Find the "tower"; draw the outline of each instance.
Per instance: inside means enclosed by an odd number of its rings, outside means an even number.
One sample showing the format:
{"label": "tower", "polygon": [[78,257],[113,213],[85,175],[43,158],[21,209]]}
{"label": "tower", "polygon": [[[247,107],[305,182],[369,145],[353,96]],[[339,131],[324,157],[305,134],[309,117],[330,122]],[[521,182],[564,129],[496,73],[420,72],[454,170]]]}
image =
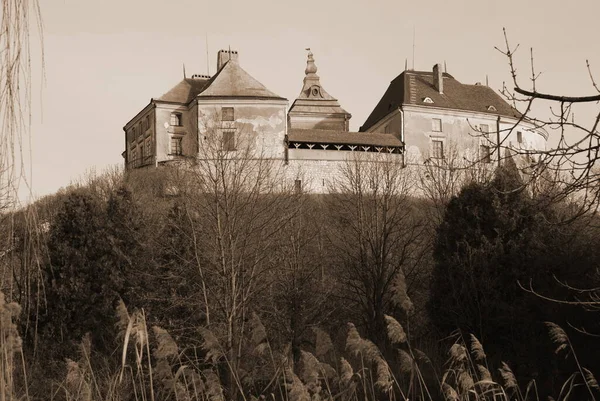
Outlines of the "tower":
{"label": "tower", "polygon": [[320,82],[320,78],[317,74],[317,67],[315,63],[313,54],[308,47],[308,56],[302,90],[292,105],[288,113],[290,128],[309,129],[316,129],[345,131],[349,131],[349,121],[352,115],[341,107],[337,99],[331,96],[322,86]]}

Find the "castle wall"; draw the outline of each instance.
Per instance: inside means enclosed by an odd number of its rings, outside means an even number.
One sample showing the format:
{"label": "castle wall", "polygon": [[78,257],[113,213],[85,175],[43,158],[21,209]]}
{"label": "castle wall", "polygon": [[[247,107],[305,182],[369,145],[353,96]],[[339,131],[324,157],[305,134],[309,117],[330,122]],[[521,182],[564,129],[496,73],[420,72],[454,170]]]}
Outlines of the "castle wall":
{"label": "castle wall", "polygon": [[[158,103],[156,109],[156,158],[158,163],[176,159],[186,156],[194,156],[197,147],[193,121],[193,112],[185,106],[173,104]],[[181,154],[177,154],[176,150],[172,146],[172,138],[181,138]],[[181,125],[172,125],[172,113],[177,113],[181,115]]]}
{"label": "castle wall", "polygon": [[300,179],[303,191],[313,193],[325,193],[336,190],[344,176],[343,171],[349,167],[349,163],[359,160],[371,161],[376,160],[387,160],[401,163],[403,157],[399,154],[385,154],[315,149],[289,149],[289,158],[288,163],[285,167],[285,179],[291,182]]}
{"label": "castle wall", "polygon": [[[433,141],[442,141],[445,155],[460,149],[467,161],[475,162],[480,159],[479,149],[481,145],[489,146],[492,151],[497,147],[498,141],[497,131],[498,117],[481,113],[471,113],[452,110],[419,107],[403,106],[403,113],[395,111],[367,131],[392,134],[401,139],[403,128],[407,161],[415,163],[421,163],[433,156]],[[500,117],[500,142],[503,147],[510,147],[516,150],[544,150],[546,146],[546,138],[529,123],[525,122],[516,125],[517,120],[513,118]],[[497,151],[490,158],[491,163],[497,162]],[[438,120],[442,125],[438,126],[434,120]]]}
{"label": "castle wall", "polygon": [[[250,145],[263,157],[283,160],[285,152],[285,137],[287,130],[286,116],[287,100],[240,100],[230,99],[222,100],[213,101],[198,101],[198,115],[197,119],[200,151],[199,157],[211,149],[218,149],[223,139],[223,131],[234,132],[236,149],[244,149]],[[223,121],[223,108],[233,108],[234,121]]]}
{"label": "castle wall", "polygon": [[339,116],[335,115],[320,115],[316,114],[310,115],[303,115],[300,113],[296,113],[290,112],[289,114],[290,126],[295,129],[318,129],[325,130],[348,131],[348,121],[344,115]]}

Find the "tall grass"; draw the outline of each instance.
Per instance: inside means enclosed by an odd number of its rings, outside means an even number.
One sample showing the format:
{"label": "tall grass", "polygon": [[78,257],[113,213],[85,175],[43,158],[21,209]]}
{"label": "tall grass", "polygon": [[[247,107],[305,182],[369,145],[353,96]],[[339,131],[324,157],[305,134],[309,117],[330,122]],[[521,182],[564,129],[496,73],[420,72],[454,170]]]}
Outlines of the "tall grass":
{"label": "tall grass", "polygon": [[[234,385],[239,398],[250,401],[322,401],[431,400],[462,401],[473,400],[540,401],[535,380],[521,386],[508,364],[503,362],[498,366],[491,366],[483,344],[473,335],[466,336],[456,333],[443,367],[435,367],[423,352],[411,346],[410,340],[401,324],[393,316],[385,316],[390,347],[385,354],[372,342],[362,337],[356,327],[350,323],[344,329],[343,341],[333,341],[325,331],[315,328],[315,343],[302,351],[299,360],[293,363],[289,345],[280,351],[273,351],[265,328],[257,314],[253,313],[248,341],[252,358],[266,362],[256,371],[236,371]],[[232,367],[217,338],[206,328],[200,328],[197,334],[203,338],[202,350],[181,349],[167,330],[157,326],[148,329],[145,312],[141,309],[129,312],[122,300],[115,309],[118,320],[116,328],[122,347],[112,356],[119,359],[118,369],[100,368],[93,360],[93,345],[88,334],[82,339],[77,357],[65,361],[64,379],[53,387],[51,399],[70,401],[131,400],[221,401],[230,400],[232,392],[224,382]],[[0,401],[28,400],[27,379],[21,341],[15,321],[21,310],[15,302],[7,303],[0,291]],[[565,331],[556,324],[548,322],[549,335],[556,345],[556,352],[576,360],[577,370],[567,380],[553,401],[567,401],[573,398],[578,388],[586,388],[588,400],[596,400],[600,388],[593,372],[581,365]]]}
{"label": "tall grass", "polygon": [[[362,337],[353,323],[346,326],[343,342],[333,341],[325,331],[315,328],[316,342],[301,352],[300,359],[293,364],[290,347],[278,353],[272,349],[265,328],[255,313],[250,324],[252,328],[248,341],[253,351],[252,358],[269,361],[259,372],[235,372],[237,393],[242,400],[303,401],[338,400],[349,401],[402,400],[432,400],[462,401],[471,400],[540,401],[535,380],[521,386],[507,363],[503,362],[498,366],[491,366],[483,344],[473,335],[463,336],[456,332],[454,343],[447,350],[447,359],[442,367],[433,367],[428,357],[420,350],[413,348],[401,324],[391,316],[386,316],[387,333],[393,352],[385,355],[374,343]],[[83,339],[79,361],[68,360],[64,382],[60,386],[68,401],[117,400],[129,399],[137,401],[160,400],[186,400],[219,401],[230,400],[231,390],[222,382],[231,367],[217,338],[207,328],[201,328],[198,333],[204,339],[202,355],[196,359],[190,357],[190,350],[180,349],[168,331],[155,325],[148,331],[144,312],[140,309],[130,314],[121,301],[117,309],[122,344],[121,365],[118,372],[109,372],[100,378],[89,362],[90,346],[88,338]],[[554,401],[568,401],[576,388],[586,386],[590,400],[595,400],[599,390],[598,382],[590,370],[578,365],[578,370],[565,383]],[[557,350],[576,357],[565,332],[557,325],[548,322],[549,334],[557,345]]]}
{"label": "tall grass", "polygon": [[20,306],[14,302],[6,303],[4,294],[0,291],[0,401],[7,401],[19,399],[29,399],[29,395],[27,389],[27,380],[23,354],[22,349],[22,341],[19,335],[15,322],[21,311]]}

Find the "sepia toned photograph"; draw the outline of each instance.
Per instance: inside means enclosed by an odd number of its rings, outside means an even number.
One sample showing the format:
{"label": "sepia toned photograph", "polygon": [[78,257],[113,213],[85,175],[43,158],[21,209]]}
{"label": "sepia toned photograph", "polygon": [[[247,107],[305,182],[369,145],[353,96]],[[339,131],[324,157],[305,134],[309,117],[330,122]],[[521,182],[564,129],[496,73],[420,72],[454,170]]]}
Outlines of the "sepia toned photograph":
{"label": "sepia toned photograph", "polygon": [[600,401],[600,164],[600,1],[510,0],[350,1],[220,0],[0,0],[0,401]]}

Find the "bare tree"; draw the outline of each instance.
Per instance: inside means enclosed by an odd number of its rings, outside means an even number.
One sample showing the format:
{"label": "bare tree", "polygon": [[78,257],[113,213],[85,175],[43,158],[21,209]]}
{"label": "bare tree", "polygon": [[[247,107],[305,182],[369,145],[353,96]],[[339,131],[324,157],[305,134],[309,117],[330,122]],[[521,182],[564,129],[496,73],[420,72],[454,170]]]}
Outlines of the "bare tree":
{"label": "bare tree", "polygon": [[[256,146],[252,133],[237,132],[235,146],[225,140],[217,124],[204,124],[207,128],[199,145],[199,155],[179,170],[183,184],[177,190],[183,198],[185,215],[189,226],[187,231],[192,241],[192,259],[190,267],[194,268],[199,279],[197,302],[204,316],[205,347],[215,362],[225,365],[227,373],[226,384],[231,399],[235,399],[240,393],[249,358],[244,358],[247,352],[249,328],[247,322],[257,306],[257,300],[267,289],[278,266],[274,247],[279,243],[281,230],[297,212],[297,195],[290,191],[282,176],[282,163],[267,158],[262,150]],[[214,335],[218,342],[218,346],[207,339]]]}
{"label": "bare tree", "polygon": [[[417,188],[423,197],[431,203],[431,208],[426,209],[430,212],[429,219],[433,227],[437,227],[442,221],[446,206],[452,197],[457,195],[466,184],[474,182],[480,183],[489,181],[496,165],[491,163],[491,156],[488,154],[482,155],[473,140],[465,145],[451,140],[447,140],[442,159],[427,157],[422,165],[415,165],[416,177],[415,182]],[[475,133],[474,138],[480,135]]]}
{"label": "bare tree", "polygon": [[410,195],[413,184],[412,176],[393,155],[366,155],[357,153],[345,163],[335,184],[337,192],[331,194],[327,211],[331,217],[329,237],[335,250],[339,255],[339,275],[342,287],[342,296],[355,322],[360,322],[371,339],[381,345],[385,342],[385,315],[402,310],[409,314],[413,307],[407,295],[406,276],[417,268],[427,249],[424,221],[420,218],[416,205]]}
{"label": "bare tree", "polygon": [[[545,150],[525,150],[509,146],[504,142],[499,145],[505,148],[510,148],[511,152],[528,157],[535,156],[529,168],[532,177],[540,178],[539,171],[549,170],[546,176],[556,187],[560,186],[561,190],[554,193],[558,196],[566,196],[576,192],[583,211],[596,207],[600,194],[600,176],[597,164],[600,153],[600,108],[589,124],[578,121],[575,117],[575,110],[589,104],[596,104],[600,99],[600,90],[589,62],[586,59],[586,67],[590,80],[590,90],[596,93],[585,96],[569,96],[561,94],[549,93],[540,88],[538,82],[541,74],[534,64],[533,48],[527,57],[529,62],[528,83],[523,85],[524,77],[518,74],[516,53],[520,45],[512,46],[504,29],[505,44],[500,48],[495,48],[506,57],[512,80],[511,85],[504,84],[502,93],[513,106],[521,112],[517,124],[525,121],[534,124],[536,128],[544,129],[558,136],[557,144]],[[547,117],[533,116],[531,112],[533,107],[539,103],[548,104],[549,112]]]}

